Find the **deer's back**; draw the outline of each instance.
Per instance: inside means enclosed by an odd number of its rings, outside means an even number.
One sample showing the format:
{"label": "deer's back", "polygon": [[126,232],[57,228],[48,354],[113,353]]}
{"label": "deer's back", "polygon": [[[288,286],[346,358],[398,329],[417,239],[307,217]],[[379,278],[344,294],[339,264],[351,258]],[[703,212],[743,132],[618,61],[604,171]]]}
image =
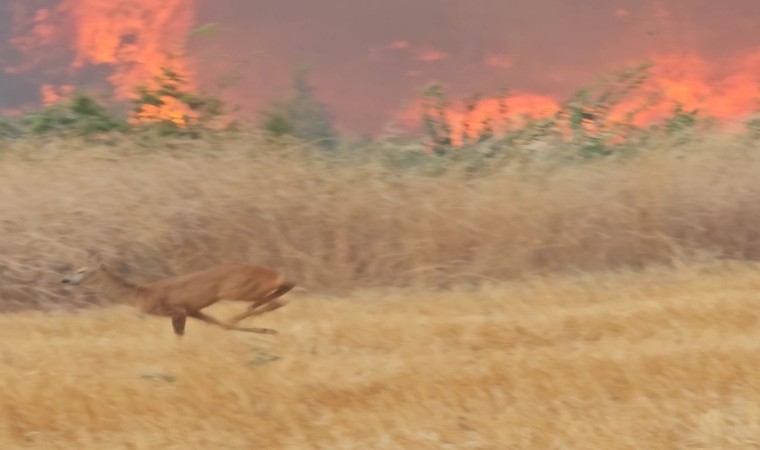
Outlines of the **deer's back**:
{"label": "deer's back", "polygon": [[181,302],[190,303],[197,307],[204,307],[206,302],[211,302],[222,299],[243,299],[243,297],[254,295],[261,290],[273,289],[284,280],[279,272],[268,268],[241,264],[239,265],[225,265],[156,281],[145,286],[150,293],[164,298],[173,303]]}

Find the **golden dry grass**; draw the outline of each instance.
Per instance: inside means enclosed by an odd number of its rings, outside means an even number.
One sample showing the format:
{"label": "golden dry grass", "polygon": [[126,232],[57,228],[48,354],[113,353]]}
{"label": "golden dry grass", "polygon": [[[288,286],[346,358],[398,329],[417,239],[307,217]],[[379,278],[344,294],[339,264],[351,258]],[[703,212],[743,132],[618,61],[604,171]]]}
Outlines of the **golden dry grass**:
{"label": "golden dry grass", "polygon": [[94,248],[116,263],[124,263],[138,282],[205,268],[218,264],[243,262],[280,268],[301,285],[313,290],[406,285],[454,285],[469,281],[513,279],[529,274],[636,266],[715,255],[744,259],[760,258],[760,202],[760,153],[754,144],[740,142],[727,135],[675,148],[650,148],[632,160],[558,165],[538,160],[526,165],[513,165],[486,175],[471,176],[456,168],[438,176],[422,176],[410,170],[391,170],[374,157],[364,162],[319,159],[294,147],[274,146],[255,138],[180,142],[174,148],[140,148],[129,141],[111,147],[60,140],[7,142],[0,155],[0,306],[6,309],[52,303],[78,304],[89,300],[60,291],[59,274],[84,263],[85,248]]}
{"label": "golden dry grass", "polygon": [[[650,148],[632,160],[560,165],[537,160],[476,177],[456,169],[435,177],[388,168],[372,157],[362,163],[314,158],[295,148],[272,146],[256,139],[183,142],[174,149],[141,149],[130,143],[80,148],[73,141],[3,143],[0,155],[0,310],[77,305],[103,300],[62,289],[60,274],[85,262],[85,249],[97,249],[118,269],[140,282],[224,263],[244,262],[280,268],[311,293],[255,323],[282,331],[275,338],[228,332],[191,321],[186,338],[178,342],[167,319],[142,318],[128,308],[0,314],[0,448],[316,448],[587,449],[759,448],[760,385],[755,374],[760,358],[757,296],[760,280],[753,266],[694,265],[721,257],[750,260],[760,258],[760,154],[753,144],[721,137],[675,149]],[[650,266],[657,263],[682,268],[614,276],[590,273],[597,269]],[[218,305],[210,312],[227,317],[235,306]],[[448,291],[424,291],[424,287],[449,287]]]}
{"label": "golden dry grass", "polygon": [[[224,331],[196,322],[189,323],[187,336],[180,342],[172,335],[167,319],[141,318],[131,309],[109,308],[78,312],[28,312],[0,315],[0,448],[167,449],[177,448],[276,449],[753,449],[760,447],[760,303],[760,272],[754,267],[705,265],[671,271],[547,278],[470,290],[365,292],[348,297],[302,297],[284,309],[256,321],[281,330],[282,336],[266,337]],[[219,306],[215,314],[228,315],[235,305]]]}

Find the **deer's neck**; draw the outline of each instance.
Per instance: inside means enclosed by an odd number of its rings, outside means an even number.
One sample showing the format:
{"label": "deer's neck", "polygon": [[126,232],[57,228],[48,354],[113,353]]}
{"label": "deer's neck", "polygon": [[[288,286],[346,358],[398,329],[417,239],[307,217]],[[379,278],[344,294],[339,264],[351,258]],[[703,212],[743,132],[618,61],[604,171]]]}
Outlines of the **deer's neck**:
{"label": "deer's neck", "polygon": [[100,287],[104,290],[106,294],[112,297],[117,301],[121,303],[132,303],[136,295],[140,291],[140,286],[110,271],[107,267],[104,266],[100,268]]}

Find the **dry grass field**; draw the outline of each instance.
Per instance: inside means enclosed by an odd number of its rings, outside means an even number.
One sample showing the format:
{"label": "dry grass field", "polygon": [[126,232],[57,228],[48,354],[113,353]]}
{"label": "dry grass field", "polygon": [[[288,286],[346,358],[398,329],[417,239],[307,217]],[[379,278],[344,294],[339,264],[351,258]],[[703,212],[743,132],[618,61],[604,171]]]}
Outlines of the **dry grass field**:
{"label": "dry grass field", "polygon": [[311,150],[270,145],[255,138],[180,142],[173,149],[141,147],[127,141],[113,147],[65,140],[11,142],[0,150],[0,310],[89,302],[61,291],[60,274],[84,263],[86,248],[98,249],[105,258],[126,266],[128,276],[140,281],[207,268],[216,264],[245,262],[278,268],[310,290],[346,291],[358,288],[393,286],[453,286],[485,280],[512,280],[526,275],[636,267],[714,256],[756,260],[760,257],[760,176],[760,148],[730,136],[709,137],[679,148],[653,147],[635,158],[575,164],[536,161],[474,176],[456,166],[434,177],[388,167],[373,157],[361,162],[318,158]]}
{"label": "dry grass field", "polygon": [[[0,449],[181,449],[191,448],[246,449],[757,449],[760,443],[760,269],[742,264],[707,265],[602,275],[561,276],[466,289],[433,292],[405,290],[362,291],[344,298],[298,294],[291,305],[254,322],[280,330],[279,337],[229,332],[197,322],[189,322],[187,335],[180,341],[172,334],[168,319],[141,317],[127,307],[101,308],[76,312],[23,312],[0,315]],[[210,312],[224,317],[241,305],[217,305]]]}
{"label": "dry grass field", "polygon": [[[760,269],[749,261],[760,260],[760,154],[754,141],[711,135],[679,147],[650,147],[629,158],[574,162],[535,159],[474,176],[456,165],[433,176],[358,155],[324,158],[305,148],[276,146],[255,138],[168,142],[154,148],[124,141],[113,146],[64,140],[2,141],[0,158],[0,449],[542,449],[758,449],[760,440]],[[280,330],[279,336],[234,333],[190,320],[185,338],[176,339],[168,319],[143,317],[129,307],[106,306],[112,300],[63,287],[60,276],[84,263],[91,248],[127,277],[140,283],[219,264],[245,262],[280,269],[307,291],[291,293],[291,305],[246,323]],[[210,307],[210,314],[226,319],[244,306],[223,304]]]}

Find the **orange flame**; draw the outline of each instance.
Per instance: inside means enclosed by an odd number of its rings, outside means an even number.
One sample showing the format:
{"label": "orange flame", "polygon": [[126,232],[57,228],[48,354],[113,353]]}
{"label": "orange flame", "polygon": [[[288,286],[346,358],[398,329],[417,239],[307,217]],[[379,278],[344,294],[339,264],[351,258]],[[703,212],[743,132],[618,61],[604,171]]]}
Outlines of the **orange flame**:
{"label": "orange flame", "polygon": [[[679,104],[685,110],[699,110],[703,115],[713,117],[725,123],[744,118],[760,109],[760,50],[736,57],[724,64],[711,63],[699,55],[658,55],[652,58],[653,65],[648,79],[640,88],[632,92],[610,111],[609,118],[616,121],[625,120],[627,114],[647,105],[646,109],[635,115],[632,120],[633,124],[639,126],[647,125],[672,115],[675,105]],[[506,118],[518,125],[521,117],[526,115],[535,118],[547,117],[556,113],[560,107],[560,100],[552,96],[524,92],[508,97],[505,102],[497,98],[482,99],[472,111],[450,107],[446,109],[445,115],[451,127],[451,137],[455,145],[461,145],[466,134],[477,135],[484,130],[487,122],[498,133],[504,131],[501,126]],[[423,111],[422,102],[416,102],[398,114],[397,118],[406,129],[413,129],[419,126]]]}
{"label": "orange flame", "polygon": [[[195,80],[191,61],[185,54],[187,37],[196,21],[194,0],[132,0],[127,2],[112,0],[63,0],[54,8],[39,8],[30,15],[25,0],[18,0],[15,5],[17,35],[10,42],[28,58],[28,64],[5,69],[10,72],[21,72],[41,63],[39,54],[52,51],[64,43],[73,51],[72,69],[79,70],[88,66],[110,66],[112,70],[109,80],[114,89],[114,97],[122,100],[133,98],[137,87],[150,82],[165,67],[183,75],[188,81],[190,87],[194,86]],[[53,87],[47,85],[40,88],[44,102],[54,101],[60,96]],[[182,115],[173,109],[181,105],[168,105],[165,109],[166,119]]]}
{"label": "orange flame", "polygon": [[651,95],[659,95],[659,99],[646,111],[636,117],[634,124],[643,125],[668,116],[677,102],[686,110],[699,109],[703,114],[722,120],[740,119],[757,110],[760,99],[760,51],[737,57],[725,64],[711,63],[697,54],[683,55],[660,55],[652,58],[654,65],[649,79],[638,93],[632,96],[620,105],[616,112],[618,115],[642,105]]}
{"label": "orange flame", "polygon": [[435,62],[445,60],[450,56],[447,53],[435,48],[429,47],[424,47],[416,50],[415,55],[417,60],[423,62]]}
{"label": "orange flame", "polygon": [[[487,98],[479,100],[475,108],[471,111],[465,111],[461,108],[449,107],[445,109],[445,117],[451,128],[451,137],[454,145],[461,145],[465,138],[465,133],[471,136],[480,134],[488,125],[496,132],[503,131],[504,120],[509,120],[517,124],[522,123],[526,117],[535,118],[542,118],[555,114],[559,109],[559,102],[552,97],[533,93],[515,93],[503,99],[497,98]],[[416,100],[413,104],[396,114],[396,118],[405,129],[412,129],[418,126],[424,112],[423,102]]]}
{"label": "orange flame", "polygon": [[148,105],[143,105],[140,111],[135,114],[130,120],[130,123],[151,122],[162,120],[166,120],[180,126],[186,126],[188,118],[197,116],[194,112],[189,110],[186,106],[173,97],[163,97],[164,104],[162,106]]}
{"label": "orange flame", "polygon": [[[194,88],[196,83],[193,60],[186,56],[187,37],[196,22],[196,0],[58,0],[57,6],[45,7],[55,0],[12,0],[14,23],[12,45],[28,57],[21,65],[5,68],[6,72],[17,73],[54,61],[58,67],[65,64],[73,73],[94,66],[111,67],[110,81],[117,99],[133,99],[136,86],[148,83],[166,67],[188,79],[188,88]],[[760,49],[725,61],[709,61],[699,54],[674,55],[660,54],[651,58],[655,64],[649,81],[612,111],[611,117],[622,120],[626,113],[647,103],[652,94],[660,94],[660,99],[646,111],[636,116],[635,124],[642,125],[671,115],[674,102],[678,102],[686,109],[700,109],[704,114],[727,120],[738,118],[756,111],[760,97],[760,83],[756,74],[760,73]],[[454,127],[454,139],[461,141],[465,130],[476,133],[482,130],[485,119],[492,118],[494,127],[498,126],[503,110],[499,99],[489,98],[481,101],[476,110],[469,112],[453,109],[446,112]],[[507,98],[507,118],[516,118],[524,114],[541,117],[556,112],[561,102],[555,96],[525,92]],[[456,58],[456,53],[399,39],[388,44],[386,50],[409,52],[417,62],[436,63]],[[166,104],[160,107],[147,107],[137,115],[136,120],[168,119],[180,124],[188,112],[180,102],[164,97]],[[519,63],[507,54],[487,53],[483,61],[484,66],[505,71],[520,71]],[[39,87],[44,103],[56,102],[70,91],[69,86],[49,83]],[[410,127],[418,123],[422,108],[419,103],[401,114],[403,123]],[[408,77],[420,78],[424,72],[417,68],[405,72]],[[614,13],[623,18],[630,14],[629,10],[619,9]],[[61,58],[70,58],[61,64]]]}
{"label": "orange flame", "polygon": [[487,125],[497,132],[503,131],[504,121],[508,120],[517,125],[524,122],[527,118],[543,118],[555,114],[559,109],[559,103],[552,97],[537,94],[525,93],[516,93],[504,99],[492,98],[484,99],[478,102],[477,107],[470,112],[466,112],[451,110],[447,112],[448,120],[452,125],[453,145],[460,145],[467,136],[477,136],[484,131]]}
{"label": "orange flame", "polygon": [[49,84],[45,84],[41,86],[40,92],[44,106],[48,106],[57,103],[64,99],[69,97],[73,92],[74,88],[70,85],[54,86]]}
{"label": "orange flame", "polygon": [[185,55],[185,41],[195,22],[195,12],[192,0],[133,0],[129,2],[118,2],[111,0],[64,0],[64,6],[70,10],[75,22],[75,59],[72,67],[79,68],[89,64],[110,64],[116,69],[110,79],[119,98],[127,98],[132,95],[134,88],[160,73],[162,66],[168,66],[186,76],[191,74]]}

